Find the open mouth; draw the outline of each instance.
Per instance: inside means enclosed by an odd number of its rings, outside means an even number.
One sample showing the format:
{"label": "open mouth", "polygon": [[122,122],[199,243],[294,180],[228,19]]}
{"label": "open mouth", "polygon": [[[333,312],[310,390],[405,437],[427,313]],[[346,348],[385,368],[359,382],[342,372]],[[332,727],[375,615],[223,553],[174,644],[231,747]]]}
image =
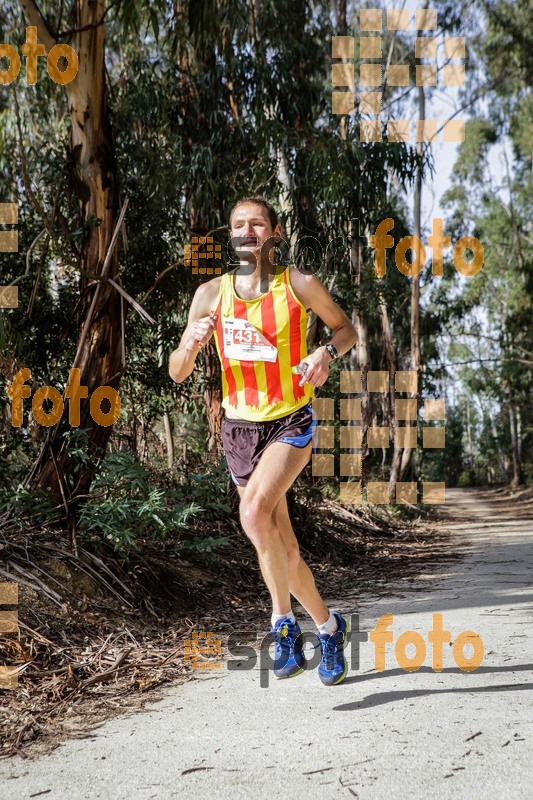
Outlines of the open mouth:
{"label": "open mouth", "polygon": [[240,247],[249,246],[257,246],[258,242],[257,237],[246,237],[244,238],[240,237],[239,240],[239,245]]}

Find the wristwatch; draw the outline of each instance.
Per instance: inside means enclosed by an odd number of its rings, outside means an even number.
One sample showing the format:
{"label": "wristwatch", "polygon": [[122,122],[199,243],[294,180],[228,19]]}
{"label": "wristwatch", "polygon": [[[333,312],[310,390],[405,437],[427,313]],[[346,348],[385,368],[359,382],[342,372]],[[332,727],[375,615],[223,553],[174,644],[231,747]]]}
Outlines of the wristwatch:
{"label": "wristwatch", "polygon": [[326,350],[327,350],[330,355],[332,360],[334,360],[339,357],[337,356],[339,355],[336,347],[332,344],[328,344],[324,346]]}

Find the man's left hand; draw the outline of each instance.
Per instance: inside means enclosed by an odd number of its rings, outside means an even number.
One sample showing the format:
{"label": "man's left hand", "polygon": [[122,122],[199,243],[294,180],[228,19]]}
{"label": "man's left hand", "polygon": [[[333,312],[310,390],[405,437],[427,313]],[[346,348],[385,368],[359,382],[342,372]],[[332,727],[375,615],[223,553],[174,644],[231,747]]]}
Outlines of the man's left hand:
{"label": "man's left hand", "polygon": [[329,363],[333,360],[325,347],[319,347],[316,351],[301,361],[308,366],[305,374],[300,381],[299,386],[303,386],[306,382],[317,388],[325,383],[329,375]]}

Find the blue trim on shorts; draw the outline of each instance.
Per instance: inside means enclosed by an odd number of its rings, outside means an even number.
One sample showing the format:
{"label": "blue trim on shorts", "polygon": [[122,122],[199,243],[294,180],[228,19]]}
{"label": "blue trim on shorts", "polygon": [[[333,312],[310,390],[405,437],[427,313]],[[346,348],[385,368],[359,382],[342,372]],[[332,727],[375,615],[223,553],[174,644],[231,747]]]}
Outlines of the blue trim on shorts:
{"label": "blue trim on shorts", "polygon": [[[287,436],[279,439],[276,441],[288,443],[299,448],[307,446],[313,437],[313,428],[317,425],[317,421],[313,414],[313,418],[311,423],[307,430],[302,434],[298,436]],[[305,407],[313,413],[313,409],[309,404]],[[313,446],[313,452],[316,450]]]}
{"label": "blue trim on shorts", "polygon": [[[230,467],[228,465],[228,468],[230,472],[231,477],[233,481],[236,486],[240,486],[240,484],[238,483],[236,478]],[[245,487],[240,487],[243,488]]]}

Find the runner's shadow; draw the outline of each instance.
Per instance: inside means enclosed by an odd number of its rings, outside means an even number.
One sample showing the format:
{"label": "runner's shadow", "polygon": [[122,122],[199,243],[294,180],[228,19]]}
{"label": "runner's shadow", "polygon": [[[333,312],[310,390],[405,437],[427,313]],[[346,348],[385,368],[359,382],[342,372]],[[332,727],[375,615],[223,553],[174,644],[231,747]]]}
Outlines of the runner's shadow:
{"label": "runner's shadow", "polygon": [[378,707],[396,701],[434,695],[449,694],[474,693],[533,690],[533,683],[527,684],[506,684],[494,686],[456,688],[446,689],[397,691],[372,694],[360,701],[348,703],[332,707],[332,710],[341,711],[354,711]]}
{"label": "runner's shadow", "polygon": [[364,681],[373,680],[380,678],[397,677],[403,675],[412,675],[421,673],[438,675],[443,674],[460,674],[465,676],[474,675],[478,675],[482,673],[517,672],[526,671],[533,672],[533,664],[522,664],[497,667],[481,666],[471,672],[464,671],[457,667],[445,668],[438,672],[427,666],[423,666],[413,672],[397,668],[380,672],[373,671],[360,676],[356,675],[346,678],[342,684],[359,684]]}

